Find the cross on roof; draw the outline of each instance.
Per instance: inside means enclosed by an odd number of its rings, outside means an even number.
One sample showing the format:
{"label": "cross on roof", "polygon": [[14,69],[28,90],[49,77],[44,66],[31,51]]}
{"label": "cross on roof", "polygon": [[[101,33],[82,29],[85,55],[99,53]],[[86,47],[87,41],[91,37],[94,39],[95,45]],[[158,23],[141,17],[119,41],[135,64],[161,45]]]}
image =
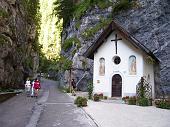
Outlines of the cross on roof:
{"label": "cross on roof", "polygon": [[110,41],[115,41],[116,53],[117,55],[117,44],[118,40],[122,40],[122,39],[117,37],[117,34],[115,34],[115,39],[114,39]]}

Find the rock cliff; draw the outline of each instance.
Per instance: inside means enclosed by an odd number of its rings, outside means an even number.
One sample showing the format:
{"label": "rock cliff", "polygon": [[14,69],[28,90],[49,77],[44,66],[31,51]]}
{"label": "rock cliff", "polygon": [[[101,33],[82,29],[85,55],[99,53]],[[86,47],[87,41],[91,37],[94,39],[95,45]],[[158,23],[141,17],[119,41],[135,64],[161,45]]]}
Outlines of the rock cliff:
{"label": "rock cliff", "polygon": [[[72,71],[71,73],[71,77],[74,78],[77,83],[78,89],[85,91],[87,90],[87,85],[88,81],[92,81],[93,71],[93,61],[84,57],[83,58],[83,54],[87,49],[95,40],[102,31],[105,28],[100,29],[92,36],[86,37],[85,32],[86,31],[91,28],[96,27],[97,24],[103,24],[108,21],[106,21],[110,16],[112,10],[113,9],[109,8],[103,10],[99,9],[97,6],[92,9],[93,10],[88,10],[86,14],[79,20],[74,19],[72,20],[67,28],[64,28],[62,38],[62,45],[64,45],[65,41],[66,40],[70,38],[76,38],[80,41],[79,48],[77,43],[74,44],[69,48],[65,50],[62,49],[61,54],[73,61]],[[69,84],[69,80],[70,74],[67,70],[64,75],[63,75],[65,83]],[[79,24],[78,28],[77,25],[77,24]]]}
{"label": "rock cliff", "polygon": [[27,76],[31,76],[37,71],[38,63],[38,55],[35,49],[35,35],[36,37],[35,24],[30,20],[28,20],[28,18],[26,14],[25,7],[22,3],[22,0],[1,0],[0,3],[0,87],[9,87],[16,88],[23,87],[24,85],[24,81]]}
{"label": "rock cliff", "polygon": [[[170,66],[169,62],[170,56],[170,0],[136,0],[137,6],[131,9],[125,11],[121,11],[117,14],[112,17],[125,29],[133,36],[143,44],[159,59],[160,63],[160,70],[157,77],[159,77],[160,74],[161,82],[156,88],[159,94],[163,90],[166,94],[170,93]],[[82,16],[79,22],[79,26],[77,29],[77,21],[75,20],[70,21],[70,24],[64,29],[62,37],[62,43],[69,38],[75,37],[79,39],[81,43],[81,47],[77,50],[75,54],[71,52],[75,49],[77,49],[76,44],[72,45],[68,50],[62,50],[62,54],[67,57],[73,61],[73,68],[75,68],[72,73],[73,77],[78,81],[83,75],[84,71],[87,71],[87,77],[83,79],[87,81],[82,82],[78,85],[86,84],[88,80],[92,79],[92,65],[93,61],[85,59],[82,55],[87,49],[96,39],[102,31],[102,28],[91,37],[83,36],[86,30],[94,27],[100,22],[102,18],[106,19],[109,18],[112,12],[112,8],[110,7],[106,9],[102,10],[97,7],[87,11],[85,15]],[[83,67],[82,61],[86,61],[86,70],[81,71]],[[69,76],[67,72],[66,77]]]}

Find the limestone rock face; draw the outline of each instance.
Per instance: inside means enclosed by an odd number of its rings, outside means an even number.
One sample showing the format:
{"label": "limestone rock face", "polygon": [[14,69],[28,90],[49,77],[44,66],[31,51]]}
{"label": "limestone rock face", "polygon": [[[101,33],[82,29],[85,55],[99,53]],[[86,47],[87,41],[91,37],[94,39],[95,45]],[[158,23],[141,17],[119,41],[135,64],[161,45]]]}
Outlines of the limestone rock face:
{"label": "limestone rock face", "polygon": [[[100,19],[103,18],[107,19],[109,16],[111,12],[111,9],[100,10],[98,7],[96,7],[86,13],[81,19],[80,21],[80,25],[78,29],[76,28],[76,24],[78,21],[74,19],[71,21],[69,26],[65,28],[64,29],[62,37],[62,43],[64,43],[64,40],[74,37],[78,38],[79,39],[81,43],[81,47],[79,48],[75,54],[72,54],[73,50],[77,47],[74,45],[69,49],[66,51],[62,50],[61,53],[63,55],[73,61],[73,68],[71,74],[71,78],[74,78],[77,84],[78,89],[85,91],[87,90],[87,85],[88,81],[92,81],[93,71],[93,61],[82,56],[83,54],[96,39],[102,31],[103,30],[98,31],[94,36],[96,37],[86,38],[85,39],[82,35],[85,30],[92,28],[98,23],[102,20]],[[69,84],[70,76],[70,72],[69,74],[66,70],[65,75],[63,75],[64,81],[68,86]]]}
{"label": "limestone rock face", "polygon": [[27,76],[30,76],[37,71],[37,63],[35,66],[35,62],[38,62],[38,55],[33,49],[33,48],[32,44],[35,37],[35,28],[34,24],[27,21],[25,13],[21,4],[20,1],[16,0],[1,0],[0,3],[0,87],[11,87],[16,88],[25,86],[24,85],[24,81]]}
{"label": "limestone rock face", "polygon": [[[166,95],[170,94],[170,0],[137,0],[138,6],[132,9],[124,11],[119,12],[118,14],[113,16],[116,21],[133,36],[141,43],[147,47],[157,58],[160,62],[160,67],[156,67],[156,77],[161,79],[161,83],[155,86],[156,92],[161,94],[163,90]],[[63,43],[65,39],[73,37],[78,37],[81,42],[81,47],[73,57],[71,53],[75,46],[73,46],[66,52],[62,50],[62,54],[66,56],[73,61],[74,68],[78,68],[73,71],[73,75],[76,74],[74,77],[78,79],[84,75],[80,70],[82,70],[81,62],[82,60],[82,55],[88,48],[91,44],[95,42],[96,39],[103,30],[97,31],[93,38],[82,38],[82,34],[86,29],[94,27],[100,20],[103,17],[108,18],[111,13],[112,8],[104,9],[106,10],[101,10],[96,7],[86,12],[86,14],[82,17],[80,21],[80,25],[79,29],[76,29],[76,20],[71,20],[70,25],[65,28],[64,29],[62,37]],[[83,84],[87,84],[87,80],[92,79],[92,67],[93,61],[88,60],[88,66],[86,72],[90,72],[86,81],[82,81],[79,85]],[[76,76],[81,76],[78,78]],[[82,79],[85,80],[86,78]],[[155,79],[158,80],[160,79]]]}

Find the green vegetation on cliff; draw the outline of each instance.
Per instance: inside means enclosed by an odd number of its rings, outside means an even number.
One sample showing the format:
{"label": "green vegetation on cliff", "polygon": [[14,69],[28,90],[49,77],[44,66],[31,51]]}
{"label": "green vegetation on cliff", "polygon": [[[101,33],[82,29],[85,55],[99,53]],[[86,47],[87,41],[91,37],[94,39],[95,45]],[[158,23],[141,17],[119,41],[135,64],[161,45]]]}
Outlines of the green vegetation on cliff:
{"label": "green vegetation on cliff", "polygon": [[5,44],[8,40],[4,35],[0,34],[0,45],[1,45]]}
{"label": "green vegetation on cliff", "polygon": [[56,0],[54,3],[55,9],[54,7],[54,12],[59,18],[63,20],[63,26],[66,26],[73,17],[77,18],[75,19],[80,19],[82,15],[83,16],[86,12],[87,10],[95,6],[96,4],[99,8],[103,9],[106,8],[112,4],[110,3],[113,3],[108,0],[84,0],[81,2],[77,4],[72,1],[74,0]]}
{"label": "green vegetation on cliff", "polygon": [[7,12],[2,8],[0,6],[0,19],[3,18],[7,18],[9,16],[8,12]]}
{"label": "green vegetation on cliff", "polygon": [[105,28],[112,20],[113,19],[101,19],[100,22],[93,27],[91,28],[87,28],[82,34],[82,35],[85,39],[89,39],[93,37],[96,33],[97,32],[100,30]]}
{"label": "green vegetation on cliff", "polygon": [[64,50],[65,51],[66,51],[74,45],[78,48],[76,49],[79,49],[81,45],[80,40],[78,38],[74,37],[71,38],[67,39],[66,39],[63,44],[62,47]]}

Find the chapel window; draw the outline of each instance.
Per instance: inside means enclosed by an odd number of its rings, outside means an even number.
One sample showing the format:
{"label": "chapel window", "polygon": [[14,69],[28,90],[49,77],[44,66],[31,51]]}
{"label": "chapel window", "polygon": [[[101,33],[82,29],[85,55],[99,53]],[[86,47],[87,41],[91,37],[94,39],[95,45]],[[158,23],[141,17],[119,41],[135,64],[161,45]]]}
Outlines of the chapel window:
{"label": "chapel window", "polygon": [[114,56],[116,57],[113,57],[113,61],[116,65],[120,64],[121,60],[122,59],[118,56]]}
{"label": "chapel window", "polygon": [[136,57],[133,55],[129,57],[129,74],[132,75],[136,75]]}
{"label": "chapel window", "polygon": [[104,76],[105,74],[105,59],[104,58],[100,58],[99,61],[100,65],[99,66],[99,74],[100,76]]}

